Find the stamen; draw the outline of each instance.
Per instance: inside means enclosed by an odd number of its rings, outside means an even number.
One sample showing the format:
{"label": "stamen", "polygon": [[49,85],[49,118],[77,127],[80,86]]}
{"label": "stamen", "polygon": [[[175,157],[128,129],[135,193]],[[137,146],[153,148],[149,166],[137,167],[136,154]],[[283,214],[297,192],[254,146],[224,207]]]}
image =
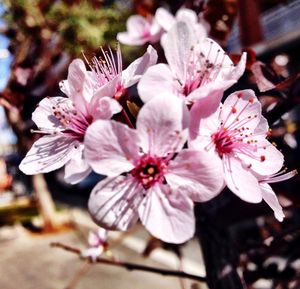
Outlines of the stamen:
{"label": "stamen", "polygon": [[284,174],[280,174],[283,173],[287,170],[283,170],[283,171],[273,175],[266,177],[262,180],[259,181],[262,183],[274,183],[284,181],[289,179],[293,177],[298,174],[298,171],[296,170],[294,170]]}

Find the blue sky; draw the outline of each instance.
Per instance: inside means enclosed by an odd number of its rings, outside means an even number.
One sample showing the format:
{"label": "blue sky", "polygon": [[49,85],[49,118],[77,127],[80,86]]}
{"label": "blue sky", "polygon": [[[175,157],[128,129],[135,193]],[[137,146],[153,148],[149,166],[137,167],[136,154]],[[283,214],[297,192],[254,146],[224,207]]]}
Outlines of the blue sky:
{"label": "blue sky", "polygon": [[[6,84],[10,74],[10,66],[12,59],[11,55],[10,57],[6,58],[0,58],[0,91],[2,91]],[[2,35],[0,35],[0,49],[7,48],[9,41],[7,38]],[[3,9],[2,5],[0,5],[0,17],[3,13],[4,10]],[[0,18],[0,27],[3,23],[3,20]]]}
{"label": "blue sky", "polygon": [[[1,130],[0,139],[0,145],[3,144],[15,144],[16,142],[16,138],[11,129],[7,123],[5,114],[4,110],[2,106],[0,106],[0,132]],[[10,75],[10,65],[12,60],[12,56],[7,57],[9,58],[0,58],[0,92],[4,89],[8,79]],[[0,34],[0,49],[6,48],[9,44],[9,40],[7,38]],[[3,12],[3,8],[1,4],[0,5],[0,27],[3,23],[3,19],[2,21],[1,16]]]}

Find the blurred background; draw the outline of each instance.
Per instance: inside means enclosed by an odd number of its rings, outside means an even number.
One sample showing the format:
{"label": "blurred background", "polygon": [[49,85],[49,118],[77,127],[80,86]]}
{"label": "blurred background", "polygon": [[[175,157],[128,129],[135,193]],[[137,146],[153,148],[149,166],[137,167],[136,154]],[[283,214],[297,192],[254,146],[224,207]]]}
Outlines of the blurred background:
{"label": "blurred background", "polygon": [[[249,88],[254,89],[262,102],[264,113],[272,127],[271,138],[284,153],[288,170],[300,169],[300,148],[299,115],[300,89],[299,77],[300,59],[300,0],[204,0],[170,1],[148,0],[135,1],[75,0],[1,0],[0,5],[0,230],[0,289],[7,289],[22,289],[51,288],[132,288],[133,284],[138,288],[208,288],[206,284],[202,283],[140,272],[129,272],[124,269],[111,268],[101,264],[89,267],[75,256],[49,246],[50,241],[62,241],[84,249],[88,231],[95,228],[86,211],[88,198],[91,190],[100,177],[93,173],[80,184],[71,186],[64,182],[62,170],[39,176],[24,176],[17,166],[38,136],[30,132],[36,128],[30,116],[43,97],[63,95],[58,86],[59,81],[66,78],[69,63],[75,58],[83,58],[82,52],[89,57],[96,55],[100,47],[116,46],[116,33],[126,30],[126,19],[134,13],[150,18],[161,5],[174,13],[183,5],[201,14],[210,26],[209,36],[219,42],[235,62],[243,50],[249,52],[246,73],[237,84],[228,91]],[[165,244],[152,238],[139,225],[127,234],[113,232],[109,235],[110,253],[122,260],[181,270],[214,279],[208,282],[209,288],[295,288],[300,288],[300,195],[299,188],[300,180],[298,176],[286,182],[278,184],[274,187],[287,217],[283,223],[277,223],[271,211],[265,204],[253,205],[242,202],[231,193],[226,192],[207,204],[196,206],[195,212],[198,220],[197,237],[181,247]],[[124,67],[144,52],[145,47],[122,46],[123,62]],[[238,274],[239,282],[229,274],[218,275],[219,268],[225,265]],[[154,44],[163,60],[163,51],[159,44]],[[222,280],[225,275],[230,279]]]}

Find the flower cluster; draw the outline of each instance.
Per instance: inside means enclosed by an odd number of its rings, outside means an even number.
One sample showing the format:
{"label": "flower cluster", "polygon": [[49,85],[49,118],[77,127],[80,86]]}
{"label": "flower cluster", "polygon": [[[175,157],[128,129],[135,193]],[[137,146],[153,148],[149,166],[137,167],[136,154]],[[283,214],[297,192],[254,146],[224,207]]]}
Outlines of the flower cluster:
{"label": "flower cluster", "polygon": [[[160,7],[153,19],[146,19],[140,16],[133,16],[128,19],[127,32],[118,34],[118,40],[123,43],[140,45],[161,40],[167,63],[157,63],[157,52],[149,45],[146,53],[123,70],[121,53],[119,46],[115,55],[111,50],[102,52],[102,57],[87,61],[88,71],[82,60],[76,59],[69,65],[68,78],[60,83],[61,90],[68,96],[43,99],[33,114],[33,119],[43,136],[35,142],[20,165],[20,169],[27,174],[44,173],[65,166],[65,178],[67,182],[78,183],[92,171],[107,176],[95,186],[91,194],[88,206],[92,217],[97,224],[108,229],[127,230],[140,220],[152,235],[166,242],[182,243],[194,236],[195,222],[193,208],[194,202],[205,202],[217,196],[226,186],[242,200],[253,203],[264,201],[273,209],[276,218],[281,221],[284,217],[282,209],[269,183],[285,180],[293,176],[296,172],[284,173],[281,169],[283,165],[283,154],[267,140],[269,129],[266,119],[262,116],[260,102],[252,90],[235,91],[222,104],[223,92],[239,80],[245,69],[246,54],[242,55],[240,62],[236,66],[216,42],[206,37],[206,28],[192,10],[182,9],[174,16]],[[135,84],[143,103],[134,122],[126,103],[127,88]]]}

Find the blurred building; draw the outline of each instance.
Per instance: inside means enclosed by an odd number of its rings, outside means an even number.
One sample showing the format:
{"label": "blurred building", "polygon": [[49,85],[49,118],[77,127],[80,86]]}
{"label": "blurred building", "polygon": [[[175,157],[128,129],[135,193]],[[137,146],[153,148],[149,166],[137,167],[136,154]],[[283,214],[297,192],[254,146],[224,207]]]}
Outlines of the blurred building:
{"label": "blurred building", "polygon": [[[248,33],[253,34],[261,33],[261,40],[255,41],[251,46],[256,52],[258,56],[267,57],[275,54],[280,51],[280,53],[286,52],[290,54],[291,53],[294,58],[294,49],[300,46],[300,0],[286,1],[268,1],[264,0],[258,1],[251,0],[247,1],[240,1],[247,12],[246,17],[254,21],[247,21],[248,29]],[[237,22],[232,31],[228,43],[229,50],[235,52],[240,51],[241,47],[243,46],[240,39],[243,32]],[[256,5],[256,8],[248,9],[247,2],[252,3],[249,5]],[[241,19],[238,21],[240,23],[247,20]],[[257,10],[253,15],[253,9],[257,9]],[[295,59],[297,63],[299,64],[299,59]],[[254,23],[256,18],[259,23]],[[248,34],[243,36],[247,38]]]}

